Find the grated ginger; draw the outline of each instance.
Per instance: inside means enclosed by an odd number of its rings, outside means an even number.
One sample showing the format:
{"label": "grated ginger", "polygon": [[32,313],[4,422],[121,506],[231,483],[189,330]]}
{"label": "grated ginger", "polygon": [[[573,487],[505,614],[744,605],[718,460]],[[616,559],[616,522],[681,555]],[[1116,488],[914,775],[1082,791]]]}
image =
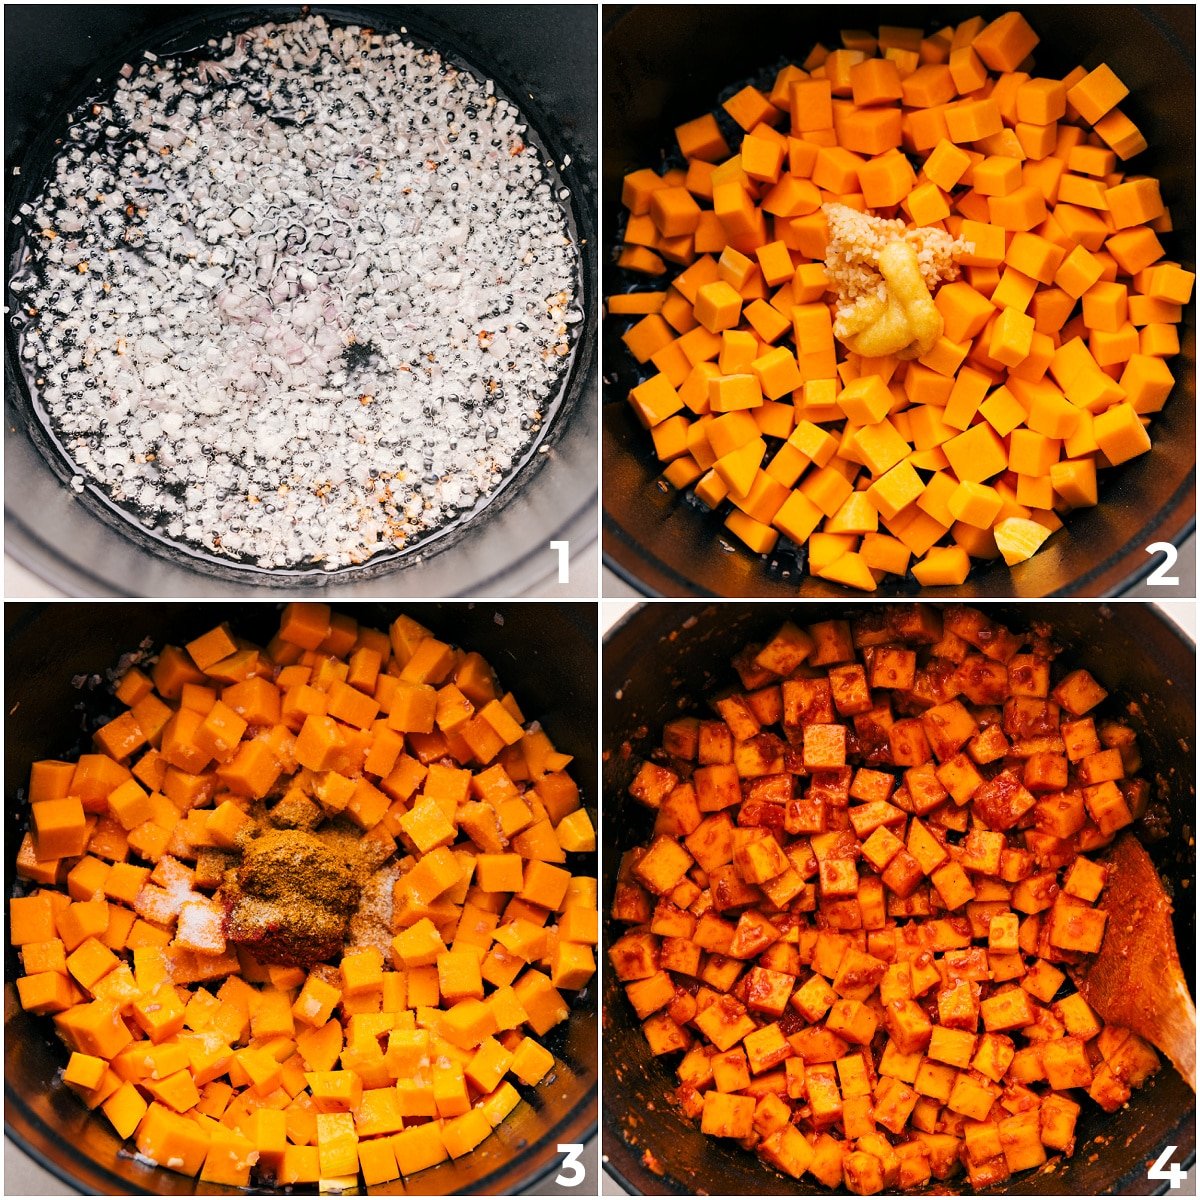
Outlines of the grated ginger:
{"label": "grated ginger", "polygon": [[838,297],[833,334],[850,350],[870,359],[893,355],[902,359],[914,359],[928,353],[941,335],[944,323],[931,298],[934,287],[959,276],[955,256],[968,248],[941,229],[929,227],[907,228],[902,220],[877,217],[835,202],[823,206],[830,233],[825,263],[830,285]]}

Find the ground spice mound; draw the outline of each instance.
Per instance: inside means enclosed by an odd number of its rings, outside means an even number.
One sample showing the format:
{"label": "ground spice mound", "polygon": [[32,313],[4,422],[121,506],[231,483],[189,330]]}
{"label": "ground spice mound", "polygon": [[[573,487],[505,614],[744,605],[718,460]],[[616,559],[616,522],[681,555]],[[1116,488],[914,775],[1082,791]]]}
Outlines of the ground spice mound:
{"label": "ground spice mound", "polygon": [[228,910],[226,938],[252,952],[261,962],[306,967],[340,953],[350,918],[357,907],[361,888],[350,861],[319,834],[293,830],[268,830],[245,840],[241,864],[228,874],[218,898]]}
{"label": "ground spice mound", "polygon": [[213,40],[197,53],[127,65],[112,89],[74,114],[41,196],[14,217],[22,239],[12,283],[21,360],[34,397],[75,474],[75,491],[90,485],[157,536],[226,560],[268,568],[341,567],[411,546],[483,506],[532,449],[565,376],[577,321],[578,257],[555,182],[515,106],[495,95],[492,84],[401,38],[310,16]]}

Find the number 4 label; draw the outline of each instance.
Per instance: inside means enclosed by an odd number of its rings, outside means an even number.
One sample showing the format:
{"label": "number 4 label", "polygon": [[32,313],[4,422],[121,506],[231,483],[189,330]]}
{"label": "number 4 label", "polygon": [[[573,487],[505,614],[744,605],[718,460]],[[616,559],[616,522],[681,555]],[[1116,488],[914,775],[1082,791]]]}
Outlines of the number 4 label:
{"label": "number 4 label", "polygon": [[583,1145],[578,1143],[557,1144],[557,1151],[564,1156],[561,1171],[555,1178],[555,1183],[563,1187],[572,1188],[577,1187],[585,1181],[586,1171],[580,1160],[584,1149]]}
{"label": "number 4 label", "polygon": [[1180,1187],[1185,1183],[1186,1175],[1181,1165],[1169,1161],[1176,1150],[1176,1146],[1172,1145],[1166,1147],[1148,1171],[1147,1178],[1151,1180],[1168,1182],[1172,1190]]}
{"label": "number 4 label", "polygon": [[1178,557],[1178,550],[1174,545],[1168,542],[1157,542],[1146,546],[1146,552],[1151,555],[1160,553],[1164,556],[1162,562],[1152,571],[1147,580],[1148,584],[1163,586],[1179,586],[1179,578],[1168,573],[1174,566]]}

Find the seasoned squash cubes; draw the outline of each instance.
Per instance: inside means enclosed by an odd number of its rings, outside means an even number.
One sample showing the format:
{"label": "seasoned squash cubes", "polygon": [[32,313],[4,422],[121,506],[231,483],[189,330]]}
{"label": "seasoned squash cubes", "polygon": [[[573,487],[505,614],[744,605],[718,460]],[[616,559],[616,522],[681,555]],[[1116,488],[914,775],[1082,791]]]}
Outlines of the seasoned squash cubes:
{"label": "seasoned squash cubes", "polygon": [[[1105,847],[1149,801],[1131,715],[1045,626],[1015,631],[970,606],[886,605],[807,625],[799,614],[755,628],[700,709],[673,716],[646,760],[628,765],[629,793],[647,812],[643,845],[627,845],[617,870],[611,917],[626,930],[606,946],[611,968],[654,1056],[675,1064],[675,1102],[709,1136],[733,1139],[785,1175],[860,1194],[919,1187],[962,1171],[972,1188],[991,1187],[1073,1149],[1081,1101],[1113,1112],[1157,1066],[1157,1055],[1126,1030],[1106,1025],[1068,981],[1068,968],[1100,950],[1107,926]],[[1038,88],[1027,103],[1052,104],[1057,92]]]}

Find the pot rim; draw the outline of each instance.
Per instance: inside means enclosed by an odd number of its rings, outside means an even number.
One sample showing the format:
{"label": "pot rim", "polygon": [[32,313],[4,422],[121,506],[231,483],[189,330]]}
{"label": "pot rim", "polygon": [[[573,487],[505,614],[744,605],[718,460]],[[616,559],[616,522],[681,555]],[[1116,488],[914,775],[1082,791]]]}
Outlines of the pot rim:
{"label": "pot rim", "polygon": [[[548,472],[566,479],[580,462],[589,469],[594,459],[588,431],[598,403],[598,190],[596,186],[598,146],[565,144],[564,123],[536,97],[525,93],[510,64],[500,63],[472,46],[464,52],[461,37],[446,27],[438,5],[399,6],[368,3],[322,4],[313,9],[337,24],[376,18],[419,45],[428,45],[469,68],[477,78],[496,80],[498,94],[510,99],[552,163],[549,178],[552,187],[570,192],[563,205],[576,243],[579,303],[585,313],[567,368],[548,399],[552,416],[523,451],[516,465],[473,517],[432,531],[399,554],[329,571],[316,567],[266,569],[196,553],[181,544],[148,533],[103,495],[89,493],[83,535],[94,520],[126,550],[165,573],[178,595],[206,585],[217,594],[321,593],[366,598],[368,588],[423,594],[425,565],[461,553],[461,542],[474,538],[463,565],[474,564],[479,578],[437,588],[438,595],[483,595],[533,587],[546,572],[539,563],[547,540],[566,537],[589,550],[597,539],[598,478],[581,494],[551,514],[543,537],[519,546],[516,558],[495,560],[478,536],[487,526],[523,504],[528,511],[531,492]],[[108,578],[103,563],[86,563],[37,526],[37,513],[20,509],[18,493],[5,486],[6,551],[20,565],[66,595],[141,596],[134,578]],[[17,363],[14,334],[5,328],[5,408],[14,437],[30,443],[32,463],[40,475],[58,479],[61,489],[73,468],[49,436]],[[171,18],[121,45],[127,50],[180,40],[217,22],[235,28],[255,21],[288,19],[313,6],[205,5],[205,10]],[[87,88],[97,66],[108,67],[119,49],[97,59],[55,98],[54,116],[61,116]],[[34,129],[5,153],[16,161],[45,135]],[[5,214],[11,219],[18,201],[18,188],[6,197]],[[569,454],[540,453],[566,446]]]}
{"label": "pot rim", "polygon": [[[666,1170],[661,1175],[647,1166],[642,1153],[631,1147],[623,1135],[620,1115],[611,1110],[604,1099],[604,1171],[630,1195],[693,1194],[688,1188],[679,1186]],[[647,610],[671,607],[696,611],[716,603],[763,609],[777,608],[791,612],[839,602],[831,599],[768,600],[738,597],[709,599],[641,600],[633,605],[606,629],[602,639],[603,667],[607,668],[607,656],[617,639],[626,636]],[[1178,643],[1185,652],[1197,653],[1197,639],[1181,626],[1170,611],[1151,601],[1117,601],[1118,606],[1135,605],[1150,614]],[[1177,1137],[1188,1148],[1182,1159],[1183,1170],[1190,1170],[1196,1162],[1195,1131],[1196,1100],[1193,1094],[1192,1103],[1181,1114],[1159,1149],[1170,1145],[1170,1138]],[[986,609],[1000,605],[1028,610],[1040,604],[1075,604],[1094,608],[1102,606],[1100,601],[1025,601],[1011,598],[970,601],[970,606]],[[1146,1178],[1140,1159],[1113,1181],[1109,1194],[1132,1194],[1133,1183]],[[853,606],[924,603],[943,606],[953,600],[909,598],[885,599],[855,598]],[[1162,1195],[1169,1194],[1169,1182],[1162,1182],[1147,1194]],[[601,708],[614,700],[607,679]]]}
{"label": "pot rim", "polygon": [[[169,1194],[308,1195],[308,1184],[276,1190],[225,1188],[172,1172],[179,1193],[155,1191],[152,1177],[142,1184],[118,1174],[114,1158],[97,1159],[72,1142],[22,1098],[30,1083],[10,1071],[6,1055],[4,1086],[5,1138],[22,1153],[80,1194],[157,1195]],[[514,1139],[512,1157],[495,1164],[451,1195],[523,1195],[561,1167],[560,1143],[590,1143],[599,1134],[599,1038],[585,1036],[573,1056],[573,1076],[580,1082],[577,1102],[566,1106],[540,1084],[535,1109],[543,1127],[519,1150]],[[545,601],[509,598],[473,602],[451,599],[405,601],[394,599],[350,601],[334,607],[365,621],[373,608],[395,615],[403,611],[446,627],[445,637],[455,628],[457,613],[473,613],[479,628],[498,629],[497,638],[505,637],[505,611],[511,636],[513,610],[529,608],[528,621],[537,616],[530,606],[548,606],[568,617],[567,634],[555,642],[541,641],[546,651],[565,646],[598,677],[595,604],[576,599]],[[96,609],[96,603],[13,600],[5,609],[4,651],[29,638],[31,625],[70,610]],[[584,713],[574,736],[587,747],[578,778],[585,806],[596,812],[599,729]],[[32,1023],[35,1036],[44,1037],[59,1053],[58,1068],[66,1065],[66,1052],[52,1030],[50,1019],[21,1011],[13,977],[5,973],[6,1038],[17,1040],[9,1019]],[[599,976],[585,985],[586,1000],[572,1005],[570,1020],[555,1028],[564,1035],[577,1018],[599,1029],[600,1009]],[[230,598],[224,603],[270,624],[283,604],[279,600]],[[207,604],[197,614],[194,601],[170,600],[155,602],[159,609],[174,610],[199,631],[205,628]],[[571,695],[565,679],[544,663],[540,669],[555,704],[565,704]],[[5,867],[8,895],[12,894],[18,838],[10,840]],[[64,739],[51,730],[42,745],[47,753],[57,754]],[[586,874],[598,874],[598,855],[589,851],[590,859],[575,866]],[[403,1178],[404,1194],[420,1194],[421,1175]],[[77,1105],[81,1120],[103,1122],[98,1109],[89,1115],[75,1097],[67,1098]],[[123,601],[119,611],[146,609],[148,602]],[[104,629],[111,629],[114,611],[101,604]],[[125,648],[134,648],[145,630],[125,640]],[[156,651],[168,641],[161,632],[153,635]],[[595,705],[595,688],[584,690],[587,703]],[[501,679],[512,678],[501,662],[496,667]],[[453,639],[458,643],[472,641],[469,631]],[[16,804],[10,804],[10,819],[17,822]],[[9,793],[15,793],[17,781],[9,778]],[[60,733],[71,736],[69,720]],[[126,1152],[133,1145],[127,1140],[120,1144]],[[10,708],[17,698],[9,694]]]}
{"label": "pot rim", "polygon": [[[1158,560],[1146,552],[1147,545],[1164,540],[1178,549],[1196,532],[1196,464],[1194,460],[1176,487],[1133,537],[1104,555],[1074,578],[1060,581],[1052,591],[1024,596],[1019,588],[1020,563],[1005,577],[1013,583],[1002,592],[975,595],[952,587],[920,588],[915,596],[895,595],[888,599],[940,598],[958,595],[971,602],[1017,596],[1023,599],[1071,597],[1108,598],[1124,596],[1154,570]],[[697,582],[691,575],[665,562],[658,552],[659,542],[647,543],[610,511],[607,491],[602,516],[603,564],[644,597],[752,598],[752,594],[715,592]],[[1137,11],[1195,74],[1195,41],[1189,43],[1163,12],[1183,9],[1178,5],[1124,6]],[[603,40],[606,51],[623,21],[654,5],[607,4],[603,6]],[[653,457],[647,443],[617,448],[621,460],[633,459],[646,486],[652,486],[654,475],[649,472]],[[804,595],[803,599],[856,598],[859,593],[801,575],[797,586],[821,586],[822,594]],[[622,405],[624,399],[607,379],[602,379],[602,412],[610,405]],[[754,552],[737,542],[733,551],[761,575],[762,567],[751,562]],[[713,521],[708,531],[714,556],[722,553],[717,544],[719,526]],[[613,196],[602,193],[601,203],[606,219],[614,212]],[[1194,396],[1180,396],[1181,386],[1176,386],[1175,404],[1193,403]],[[709,520],[709,514],[688,514],[689,522]],[[1003,6],[983,6],[998,14]],[[1056,5],[1062,10],[1078,6]],[[605,272],[613,269],[606,259]]]}

